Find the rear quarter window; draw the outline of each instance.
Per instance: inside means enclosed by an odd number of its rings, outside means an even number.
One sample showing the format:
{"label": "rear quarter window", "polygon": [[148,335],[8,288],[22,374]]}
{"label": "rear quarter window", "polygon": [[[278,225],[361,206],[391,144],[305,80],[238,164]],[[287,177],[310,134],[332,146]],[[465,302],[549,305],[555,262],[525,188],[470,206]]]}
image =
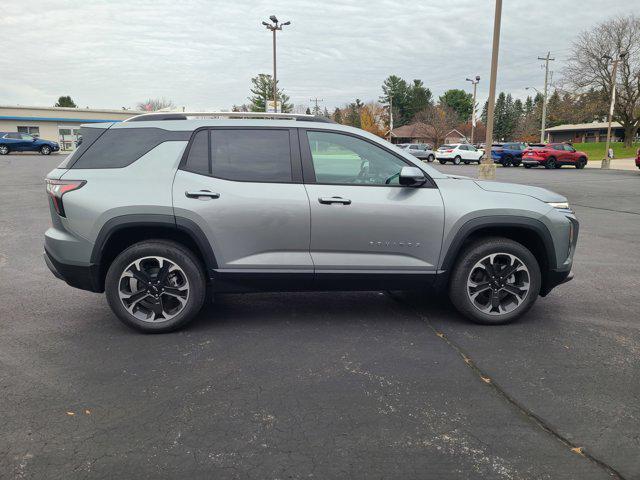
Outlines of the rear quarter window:
{"label": "rear quarter window", "polygon": [[122,168],[128,166],[160,144],[166,141],[188,141],[191,132],[169,131],[158,128],[113,128],[104,131],[90,143],[81,129],[82,142],[76,154],[72,155],[74,161],[69,163],[70,167],[62,167],[60,168],[90,169]]}

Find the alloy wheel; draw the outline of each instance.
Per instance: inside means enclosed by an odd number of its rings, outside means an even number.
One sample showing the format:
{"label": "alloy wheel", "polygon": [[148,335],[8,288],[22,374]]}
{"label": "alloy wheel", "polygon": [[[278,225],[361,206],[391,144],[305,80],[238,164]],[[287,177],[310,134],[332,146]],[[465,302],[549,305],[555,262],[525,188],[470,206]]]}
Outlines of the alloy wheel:
{"label": "alloy wheel", "polygon": [[183,269],[174,262],[166,258],[157,256],[139,258],[125,268],[119,280],[118,289],[119,298],[126,310],[137,319],[147,322],[162,322],[173,318],[183,310],[187,303],[190,291],[187,277]]}
{"label": "alloy wheel", "polygon": [[502,315],[512,312],[523,303],[529,293],[530,287],[530,273],[523,261],[514,255],[507,253],[495,253],[486,256],[476,263],[470,272],[467,281],[467,295],[472,304],[480,311],[489,315]]}
{"label": "alloy wheel", "polygon": [[9,150],[7,146],[3,145],[4,146],[0,146],[0,155],[5,155],[9,153]]}

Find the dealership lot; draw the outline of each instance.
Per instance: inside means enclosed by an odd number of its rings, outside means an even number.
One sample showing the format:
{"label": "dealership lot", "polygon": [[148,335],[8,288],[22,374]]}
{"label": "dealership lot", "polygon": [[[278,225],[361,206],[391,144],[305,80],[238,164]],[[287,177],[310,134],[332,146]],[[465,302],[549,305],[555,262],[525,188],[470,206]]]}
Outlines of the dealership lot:
{"label": "dealership lot", "polygon": [[[539,301],[521,322],[499,328],[469,324],[442,298],[395,292],[223,295],[183,332],[145,337],[128,329],[113,317],[103,296],[72,289],[53,277],[42,262],[42,234],[50,222],[42,177],[63,158],[14,154],[0,159],[0,320],[0,406],[0,478],[443,478],[582,478],[640,478],[640,385],[637,380],[640,373],[640,172],[558,169],[498,168],[498,180],[542,186],[568,196],[582,223],[574,270],[576,278]],[[477,166],[435,166],[445,172],[475,176]]]}

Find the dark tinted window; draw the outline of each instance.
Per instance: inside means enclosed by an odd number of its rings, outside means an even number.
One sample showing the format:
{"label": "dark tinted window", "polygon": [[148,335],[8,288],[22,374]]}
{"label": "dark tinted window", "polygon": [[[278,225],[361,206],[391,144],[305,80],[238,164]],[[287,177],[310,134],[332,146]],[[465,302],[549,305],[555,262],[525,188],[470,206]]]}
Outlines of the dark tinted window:
{"label": "dark tinted window", "polygon": [[202,130],[197,132],[191,145],[185,166],[185,170],[200,174],[206,175],[210,174],[209,161],[209,134],[208,130]]}
{"label": "dark tinted window", "polygon": [[211,130],[212,173],[214,177],[238,181],[275,182],[292,182],[289,136],[288,130],[262,129],[241,129],[235,130],[229,129]]}
{"label": "dark tinted window", "polygon": [[86,150],[94,143],[96,139],[100,137],[107,129],[99,128],[82,127],[80,130],[80,135],[76,150],[61,163],[58,168],[70,168],[78,158],[83,155]]}
{"label": "dark tinted window", "polygon": [[21,138],[20,134],[16,133],[10,133],[6,135],[6,138],[15,139],[19,139]]}
{"label": "dark tinted window", "polygon": [[[121,168],[129,165],[164,141],[181,140],[187,140],[190,133],[168,131],[157,128],[111,128],[103,134],[89,147],[85,151],[70,168],[90,169],[101,168]],[[85,147],[86,140],[83,135],[82,147]]]}

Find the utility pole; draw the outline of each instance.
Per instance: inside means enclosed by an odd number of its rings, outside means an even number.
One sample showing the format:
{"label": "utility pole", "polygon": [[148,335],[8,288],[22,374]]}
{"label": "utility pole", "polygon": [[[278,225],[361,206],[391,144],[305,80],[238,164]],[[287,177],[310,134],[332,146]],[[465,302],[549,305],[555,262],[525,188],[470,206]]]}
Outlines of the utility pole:
{"label": "utility pole", "polygon": [[316,115],[320,115],[320,110],[318,104],[319,102],[323,102],[323,99],[320,99],[316,97],[317,98],[314,98],[310,99],[310,102],[314,102],[315,104],[315,106],[313,110],[313,114]]}
{"label": "utility pole", "polygon": [[476,93],[477,85],[480,80],[480,76],[478,75],[473,79],[466,78],[466,81],[472,82],[473,88],[473,94],[472,117],[472,121],[471,140],[470,144],[474,144],[474,134],[476,123]]}
{"label": "utility pole", "polygon": [[268,18],[271,20],[272,24],[265,21],[261,22],[268,30],[272,31],[273,37],[273,91],[274,111],[276,114],[278,110],[277,103],[277,80],[276,57],[276,31],[281,30],[283,26],[290,25],[291,22],[289,21],[283,23],[279,23],[277,17],[274,15],[272,15]]}
{"label": "utility pole", "polygon": [[497,74],[499,46],[502,4],[502,0],[496,0],[495,7],[492,53],[490,77],[489,93],[487,113],[487,119],[484,156],[479,167],[478,175],[480,179],[484,179],[491,180],[495,179],[496,168],[491,155],[491,149],[493,141],[493,131],[495,100],[495,94],[497,78]]}
{"label": "utility pole", "polygon": [[602,169],[610,169],[610,160],[609,153],[611,134],[611,127],[615,104],[616,89],[617,71],[618,62],[624,59],[628,52],[620,52],[617,59],[613,59],[607,55],[603,55],[603,59],[613,60],[613,64],[611,76],[611,96],[610,107],[608,117],[607,139],[606,142],[605,156],[602,161],[601,166]]}
{"label": "utility pole", "polygon": [[547,101],[548,88],[549,66],[549,62],[555,60],[554,58],[550,58],[550,53],[549,51],[545,57],[536,57],[540,60],[545,61],[545,78],[543,99],[542,112],[540,143],[544,143],[545,141],[546,113]]}

